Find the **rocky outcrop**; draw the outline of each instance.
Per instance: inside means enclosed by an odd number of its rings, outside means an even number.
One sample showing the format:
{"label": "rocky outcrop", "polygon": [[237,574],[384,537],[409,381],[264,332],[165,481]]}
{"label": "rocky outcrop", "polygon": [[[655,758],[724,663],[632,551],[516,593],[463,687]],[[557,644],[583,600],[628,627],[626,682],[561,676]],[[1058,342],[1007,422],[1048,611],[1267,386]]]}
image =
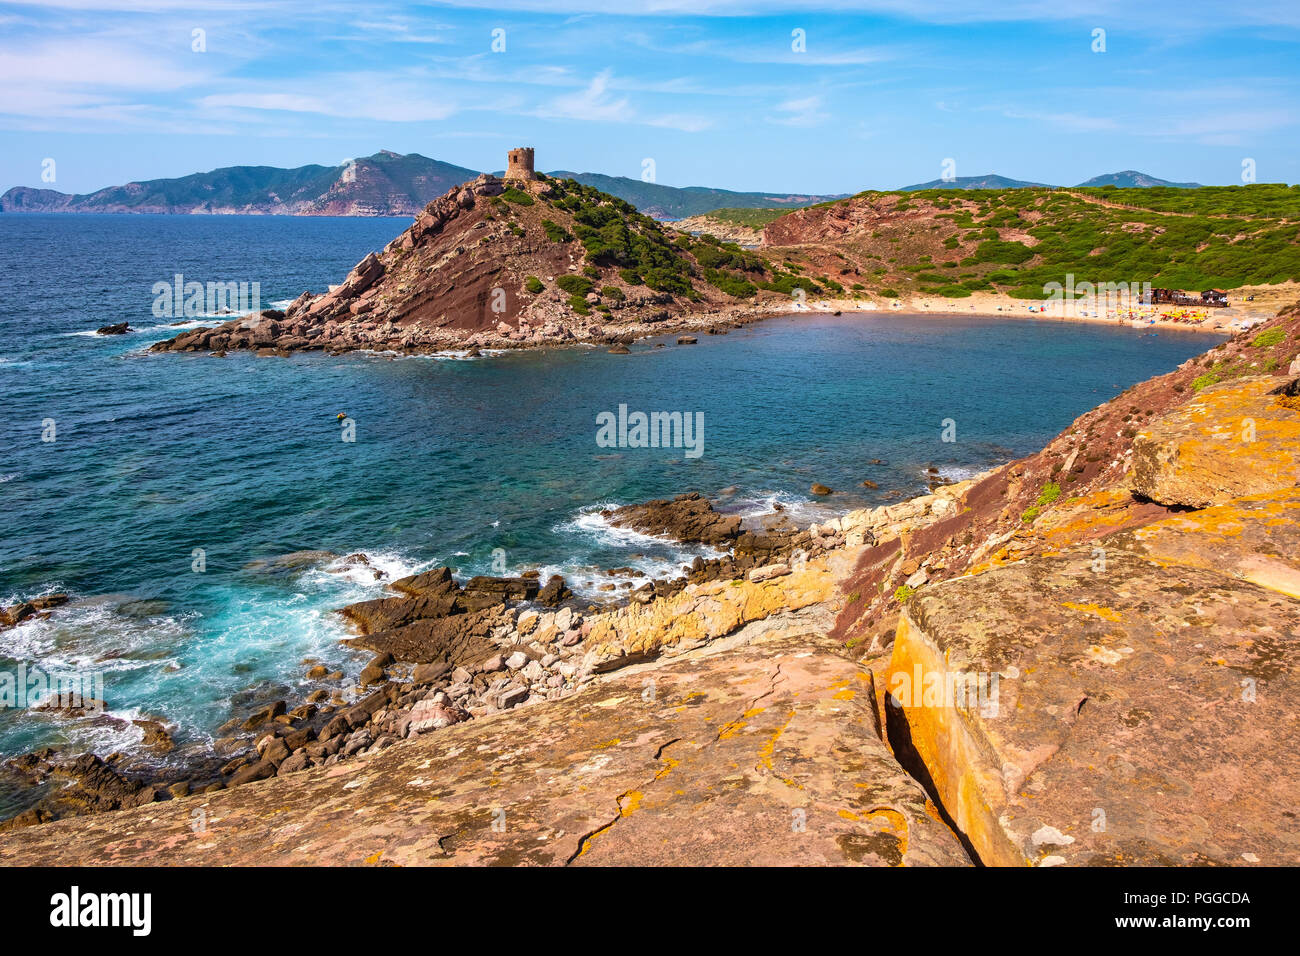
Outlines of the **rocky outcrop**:
{"label": "rocky outcrop", "polygon": [[9,820],[0,822],[0,832],[46,822],[58,818],[135,807],[154,802],[161,798],[160,789],[143,781],[127,777],[96,755],[86,754],[67,762],[58,761],[53,751],[46,750],[20,757],[8,762],[6,769],[24,776],[34,783],[51,782],[54,786],[49,797],[36,806]]}
{"label": "rocky outcrop", "polygon": [[[531,601],[539,595],[538,581],[530,578],[498,578],[477,575],[461,586],[452,578],[450,568],[440,567],[392,582],[399,596],[375,598],[345,606],[339,612],[368,637],[363,645],[392,652],[400,660],[430,661],[441,657],[410,657],[412,647],[456,644],[478,630],[476,622],[492,618],[476,613],[503,609],[511,602]],[[562,582],[550,592],[553,597],[561,593]]]}
{"label": "rocky outcrop", "polygon": [[1223,503],[1237,497],[1300,485],[1300,411],[1273,376],[1254,376],[1208,387],[1175,412],[1137,434],[1133,444],[1132,489],[1139,495],[1165,505],[1200,508]]}
{"label": "rocky outcrop", "polygon": [[8,606],[0,606],[0,631],[17,625],[30,619],[48,616],[50,610],[68,603],[69,595],[65,593],[55,593],[36,597]]}
{"label": "rocky outcrop", "polygon": [[[1103,508],[1113,513],[1126,486],[1164,504],[1200,508],[1164,516],[1130,510],[1122,528],[1081,545],[989,567],[923,590],[904,602],[887,678],[889,740],[984,863],[1003,865],[1178,865],[1300,862],[1300,843],[1289,820],[1300,777],[1289,755],[1300,711],[1300,687],[1293,659],[1300,648],[1300,496],[1294,475],[1300,466],[1300,412],[1275,401],[1291,387],[1275,378],[1246,377],[1205,391],[1150,423],[1134,441],[1131,470]],[[1074,525],[1074,540],[1090,538],[1084,526]]]}
{"label": "rocky outcrop", "polygon": [[[190,330],[151,347],[156,352],[221,352],[233,350],[328,351],[363,349],[409,352],[628,342],[644,335],[726,321],[721,312],[737,300],[705,280],[696,253],[710,262],[723,254],[711,243],[676,245],[662,224],[637,213],[629,204],[569,180],[510,181],[483,173],[426,204],[409,227],[378,252],[369,254],[336,286],[322,294],[304,293],[281,314],[270,311],[231,320],[213,328]],[[628,244],[623,251],[588,251],[580,237],[590,222],[613,218],[623,225]],[[654,250],[639,275],[634,247]],[[752,259],[746,266],[757,277],[766,267]]]}
{"label": "rocky outcrop", "polygon": [[[1214,570],[1149,560],[1118,541],[1103,538],[1104,571],[1092,548],[1074,550],[952,581],[917,596],[904,609],[886,682],[894,750],[916,755],[912,770],[929,779],[938,801],[988,865],[1228,865],[1259,861],[1280,866],[1300,863],[1300,842],[1287,816],[1300,782],[1290,751],[1300,699],[1293,666],[1300,600]],[[1300,544],[1293,522],[1286,537]]]}
{"label": "rocky outcrop", "polygon": [[599,680],[572,699],[445,726],[432,737],[421,737],[326,773],[298,773],[134,810],[13,831],[0,838],[0,863],[202,865],[214,864],[418,865],[422,864],[573,865],[765,864],[770,865],[967,865],[968,859],[954,836],[931,814],[924,792],[894,761],[876,731],[872,674],[838,653],[819,635],[824,626],[795,619],[738,634],[728,642],[653,669],[634,669]]}
{"label": "rocky outcrop", "polygon": [[720,514],[714,510],[712,503],[695,492],[680,495],[670,500],[659,499],[640,504],[625,506],[602,512],[602,516],[614,527],[631,529],[645,534],[669,537],[682,542],[712,545],[728,545],[740,532],[741,519],[737,516]]}

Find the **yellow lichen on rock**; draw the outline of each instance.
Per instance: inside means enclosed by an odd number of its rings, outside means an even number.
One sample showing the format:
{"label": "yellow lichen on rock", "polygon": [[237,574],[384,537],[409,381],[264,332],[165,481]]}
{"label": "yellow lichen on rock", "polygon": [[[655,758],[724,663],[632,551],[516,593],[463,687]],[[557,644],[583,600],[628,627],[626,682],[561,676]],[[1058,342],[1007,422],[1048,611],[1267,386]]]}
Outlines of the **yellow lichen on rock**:
{"label": "yellow lichen on rock", "polygon": [[1139,433],[1134,440],[1130,485],[1136,494],[1167,505],[1203,507],[1226,503],[1234,498],[1284,489],[1300,484],[1300,412],[1277,402],[1273,393],[1279,386],[1278,378],[1260,375],[1210,387]]}
{"label": "yellow lichen on rock", "polygon": [[692,585],[677,594],[645,604],[634,604],[594,617],[587,639],[586,665],[592,666],[636,654],[680,653],[732,633],[748,623],[765,619],[780,611],[794,611],[830,600],[834,593],[839,572],[831,558],[821,557],[803,562],[790,573],[758,583],[745,579]]}

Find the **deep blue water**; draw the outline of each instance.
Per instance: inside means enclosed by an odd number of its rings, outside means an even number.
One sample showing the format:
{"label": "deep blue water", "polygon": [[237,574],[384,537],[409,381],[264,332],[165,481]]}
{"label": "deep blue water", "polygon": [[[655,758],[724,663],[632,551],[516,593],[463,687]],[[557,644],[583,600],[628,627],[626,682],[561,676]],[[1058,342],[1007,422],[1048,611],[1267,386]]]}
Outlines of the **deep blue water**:
{"label": "deep blue water", "polygon": [[[801,519],[883,500],[886,491],[922,492],[922,469],[933,463],[955,478],[1037,449],[1081,413],[1138,381],[1169,369],[1217,341],[1198,333],[1160,333],[1014,319],[886,315],[776,319],[688,347],[639,345],[626,357],[590,349],[508,354],[475,359],[301,355],[288,359],[143,354],[173,330],[151,314],[153,284],[182,272],[188,280],[260,282],[263,308],[340,281],[354,263],[405,227],[406,220],[235,217],[0,216],[0,417],[7,429],[0,467],[0,603],[63,589],[79,599],[47,620],[0,633],[0,668],[100,669],[113,714],[153,713],[179,725],[181,739],[201,739],[232,714],[231,697],[253,685],[299,687],[307,655],[352,667],[329,609],[379,592],[376,583],[318,571],[287,579],[244,569],[248,562],[300,549],[365,550],[394,575],[445,561],[466,574],[491,572],[495,548],[511,574],[530,567],[561,571],[581,590],[602,568],[628,564],[667,574],[693,551],[606,530],[589,512],[599,504],[734,487],[727,506],[754,514],[780,499]],[[690,459],[679,449],[606,449],[596,445],[596,415],[625,403],[630,410],[704,413],[704,454]],[[0,713],[0,757],[58,742],[105,751],[132,747],[140,732],[12,711]],[[115,338],[84,334],[123,319],[142,331]],[[813,481],[852,491],[815,504],[806,492]],[[356,422],[355,443],[341,441],[340,412]],[[939,440],[946,418],[956,421],[957,442]],[[191,570],[196,547],[206,554],[206,571]],[[47,419],[55,422],[55,441],[41,441]],[[880,484],[878,493],[859,488],[866,477]]]}

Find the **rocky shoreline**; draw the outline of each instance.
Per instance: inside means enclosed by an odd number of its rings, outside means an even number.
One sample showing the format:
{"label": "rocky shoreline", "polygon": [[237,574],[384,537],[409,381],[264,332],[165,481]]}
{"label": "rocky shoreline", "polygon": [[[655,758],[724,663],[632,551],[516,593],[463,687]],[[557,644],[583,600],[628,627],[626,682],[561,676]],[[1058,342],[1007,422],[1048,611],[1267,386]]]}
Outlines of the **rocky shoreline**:
{"label": "rocky shoreline", "polygon": [[[373,652],[364,696],[320,702],[314,714],[279,700],[248,718],[238,765],[199,793],[183,797],[144,788],[128,793],[90,757],[78,766],[122,812],[42,822],[37,812],[0,835],[0,861],[53,862],[456,864],[714,862],[897,865],[1295,865],[1300,853],[1289,817],[1300,783],[1291,754],[1300,696],[1293,660],[1300,618],[1300,305],[1083,414],[1040,452],[932,493],[803,528],[745,529],[695,494],[615,510],[607,521],[725,547],[725,557],[699,561],[680,578],[633,591],[621,606],[576,608],[550,580],[557,608],[528,606],[544,583],[519,577],[458,583],[445,568],[393,582],[393,594],[342,609],[361,632],[352,640]],[[219,821],[195,837],[191,815],[201,809]]]}
{"label": "rocky shoreline", "polygon": [[[649,657],[618,644],[630,608],[661,606],[721,582],[758,586],[786,578],[827,554],[873,542],[877,533],[895,532],[906,522],[933,520],[945,512],[973,482],[965,481],[901,504],[854,512],[804,529],[796,529],[778,512],[768,517],[767,528],[744,529],[738,516],[721,514],[698,492],[614,509],[602,514],[611,525],[681,542],[704,544],[725,551],[719,558],[698,558],[677,577],[658,579],[616,594],[609,605],[594,605],[576,598],[558,574],[543,583],[533,571],[517,577],[473,577],[459,584],[446,566],[387,582],[390,594],[337,609],[356,633],[346,644],[371,653],[354,688],[343,684],[344,674],[308,660],[307,678],[336,688],[318,687],[300,700],[276,699],[222,725],[209,751],[190,755],[160,776],[122,754],[66,756],[47,748],[6,761],[3,769],[32,786],[55,785],[35,806],[0,824],[0,831],[90,813],[124,809],[199,793],[209,793],[376,753],[402,740],[518,707],[570,697],[599,676]],[[363,571],[371,566],[367,555],[300,552],[258,564],[288,572],[325,564],[333,571]],[[67,595],[54,595],[0,610],[0,626],[12,626],[65,604]],[[154,753],[169,753],[173,746],[164,720],[137,721]],[[87,719],[92,702],[64,714],[69,719]]]}

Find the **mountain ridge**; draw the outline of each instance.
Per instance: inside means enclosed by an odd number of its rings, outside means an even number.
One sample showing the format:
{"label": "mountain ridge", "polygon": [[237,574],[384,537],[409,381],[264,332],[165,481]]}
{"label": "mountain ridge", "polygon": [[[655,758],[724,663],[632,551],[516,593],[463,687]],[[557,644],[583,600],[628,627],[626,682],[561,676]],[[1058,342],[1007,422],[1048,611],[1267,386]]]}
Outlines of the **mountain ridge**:
{"label": "mountain ridge", "polygon": [[[383,150],[334,167],[311,164],[290,168],[260,165],[223,167],[180,177],[134,181],[84,194],[71,194],[43,187],[15,186],[0,195],[0,213],[64,213],[224,214],[412,217],[452,187],[475,179],[480,171],[423,156]],[[629,202],[642,213],[661,220],[683,219],[721,209],[795,209],[846,198],[849,194],[820,194],[771,191],[740,191],[701,186],[679,187],[600,173],[557,170],[548,174],[558,179],[572,179]],[[895,191],[1058,188],[991,173],[909,185]],[[1156,187],[1199,188],[1199,184],[1167,181],[1132,169],[1096,176],[1073,188],[1117,187],[1132,188]]]}
{"label": "mountain ridge", "polygon": [[[412,153],[405,155],[383,150],[332,168],[313,164],[291,168],[267,166],[229,166],[181,177],[129,182],[84,194],[71,194],[39,187],[15,186],[0,195],[0,212],[70,212],[87,213],[414,216],[449,189],[477,178],[481,172]],[[723,206],[746,209],[773,206],[793,208],[841,198],[847,194],[819,195],[772,192],[742,192],[703,186],[674,187],[625,177],[560,171],[551,175],[560,179],[571,178],[631,203],[645,214],[662,219],[682,218]]]}
{"label": "mountain ridge", "polygon": [[1162,179],[1136,170],[1129,169],[1093,177],[1072,187],[1056,186],[1049,184],[1014,179],[993,173],[969,177],[956,177],[951,180],[938,179],[902,187],[896,191],[907,192],[936,189],[958,189],[962,190],[985,189],[1054,188],[1097,188],[1107,186],[1122,188],[1149,188],[1153,187],[1202,188],[1202,184],[1191,182],[1176,182]]}

